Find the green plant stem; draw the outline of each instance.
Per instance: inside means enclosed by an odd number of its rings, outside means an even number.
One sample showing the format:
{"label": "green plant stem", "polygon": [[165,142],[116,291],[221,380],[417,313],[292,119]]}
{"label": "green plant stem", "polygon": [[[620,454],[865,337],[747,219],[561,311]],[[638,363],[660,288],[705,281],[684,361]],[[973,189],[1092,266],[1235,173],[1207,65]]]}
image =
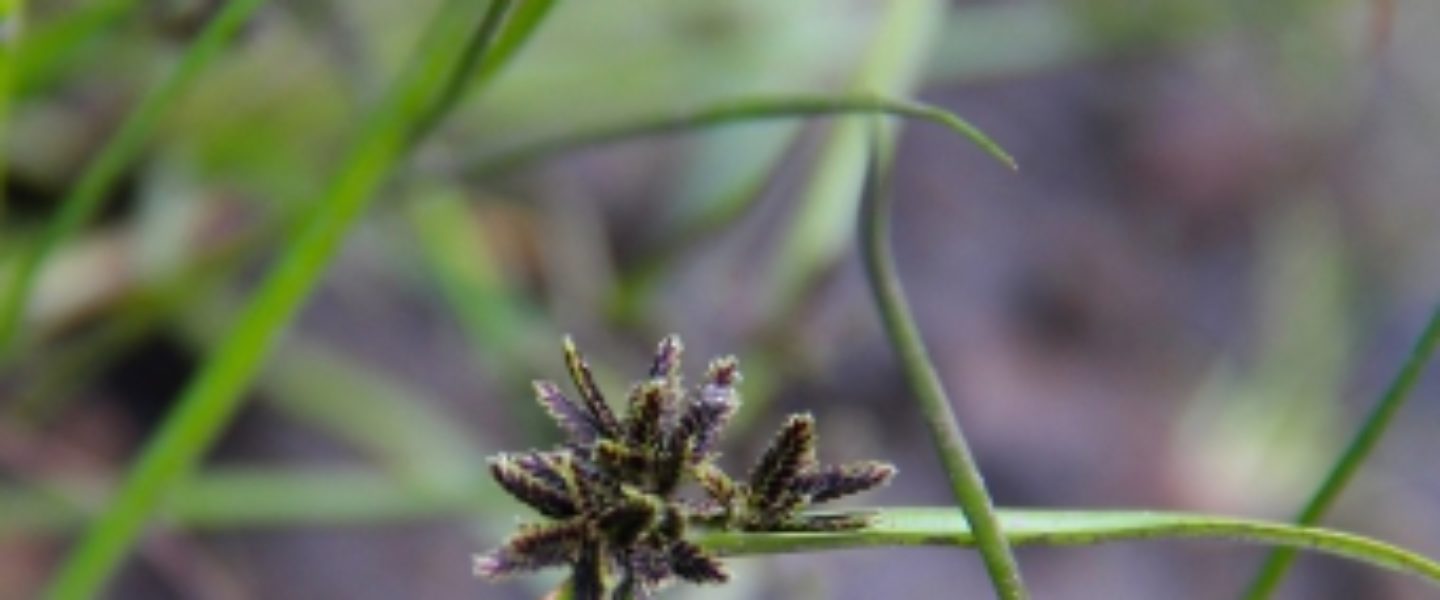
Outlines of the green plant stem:
{"label": "green plant stem", "polygon": [[494,40],[489,49],[479,61],[470,83],[477,87],[482,87],[490,83],[515,57],[533,37],[539,26],[557,4],[559,0],[524,0],[511,10],[505,27]]}
{"label": "green plant stem", "polygon": [[467,45],[459,51],[459,60],[448,77],[443,78],[444,84],[434,99],[427,102],[420,115],[409,127],[410,145],[427,135],[463,98],[485,57],[498,41],[497,34],[516,0],[492,0],[474,35],[468,37]]}
{"label": "green plant stem", "polygon": [[943,109],[921,103],[886,98],[870,94],[842,95],[792,95],[735,99],[669,114],[649,115],[633,121],[614,124],[528,143],[475,161],[467,170],[470,175],[481,177],[501,172],[561,153],[612,142],[645,136],[743,121],[850,114],[885,114],[926,120],[940,124],[963,136],[1007,166],[1014,167],[1015,160],[996,143],[969,122]]}
{"label": "green plant stem", "polygon": [[[1296,524],[1313,525],[1321,520],[1380,441],[1413,389],[1440,342],[1440,306],[1432,312],[1428,323],[1403,365],[1337,461],[1295,519]],[[1296,557],[1294,549],[1282,548],[1271,552],[1245,594],[1247,599],[1258,600],[1270,597],[1278,587]]]}
{"label": "green plant stem", "polygon": [[49,591],[49,598],[87,598],[95,595],[130,547],[163,495],[188,473],[236,411],[243,392],[255,376],[262,360],[313,288],[349,230],[417,134],[415,127],[448,86],[449,79],[462,75],[457,67],[465,62],[461,52],[484,49],[469,41],[480,30],[475,24],[489,20],[478,13],[506,10],[512,2],[500,0],[484,5],[468,0],[447,0],[422,36],[414,59],[377,108],[365,118],[364,127],[321,200],[299,228],[273,271],[267,276],[225,340],[183,392],[176,406],[143,452],[111,504],[62,566]]}
{"label": "green plant stem", "polygon": [[207,66],[211,64],[264,0],[232,0],[212,19],[169,74],[144,97],[81,175],[61,202],[58,214],[50,220],[32,247],[22,253],[12,278],[0,290],[0,362],[4,362],[13,350],[30,297],[44,262],[55,248],[93,218],[112,185],[135,161],[158,124],[190,87]]}
{"label": "green plant stem", "polygon": [[907,301],[892,258],[889,237],[891,197],[883,189],[880,149],[871,152],[871,168],[861,206],[860,239],[867,275],[886,332],[899,359],[950,480],[953,494],[973,529],[975,541],[999,597],[1005,599],[1021,599],[1027,596],[1017,564],[994,511],[993,504],[967,442],[964,437],[941,381],[930,359]]}
{"label": "green plant stem", "polygon": [[[435,488],[410,486],[362,469],[308,469],[279,472],[244,468],[222,468],[209,471],[178,488],[161,509],[169,524],[201,531],[284,529],[311,527],[373,526],[378,523],[467,518],[511,507],[520,510],[489,481],[478,477]],[[1240,541],[1314,550],[1420,576],[1433,584],[1440,583],[1440,564],[1414,552],[1370,538],[1328,529],[1202,514],[1144,511],[1001,510],[997,513],[1011,544],[1033,546],[1078,546],[1127,541],[1187,539]],[[975,538],[964,514],[950,507],[887,507],[864,512],[872,516],[871,525],[859,530],[810,533],[756,533],[704,530],[696,532],[695,540],[708,550],[731,557],[878,547],[931,546],[974,547]],[[104,504],[104,494],[85,493],[86,502],[71,501],[56,485],[40,489],[0,489],[0,507],[8,517],[0,526],[0,536],[57,534],[83,526]]]}
{"label": "green plant stem", "polygon": [[[1077,546],[1119,541],[1169,539],[1221,539],[1302,548],[1353,559],[1423,577],[1432,585],[1440,586],[1440,564],[1422,555],[1372,538],[1321,528],[1199,514],[1143,511],[1000,510],[997,514],[1008,542],[1015,545]],[[950,508],[890,508],[877,510],[873,525],[860,530],[822,533],[767,533],[705,532],[696,540],[703,546],[722,555],[767,554],[884,546],[973,546],[979,543],[967,517]]]}

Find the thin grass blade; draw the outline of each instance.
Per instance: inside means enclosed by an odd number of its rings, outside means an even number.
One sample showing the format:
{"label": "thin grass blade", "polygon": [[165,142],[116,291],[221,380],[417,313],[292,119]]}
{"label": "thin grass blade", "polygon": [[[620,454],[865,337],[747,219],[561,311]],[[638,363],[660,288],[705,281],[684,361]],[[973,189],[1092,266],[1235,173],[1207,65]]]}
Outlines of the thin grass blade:
{"label": "thin grass blade", "polygon": [[[1321,520],[1387,432],[1396,415],[1410,395],[1425,367],[1430,361],[1440,341],[1440,307],[1436,307],[1432,313],[1426,326],[1403,365],[1382,396],[1318,488],[1297,516],[1295,522],[1301,525],[1313,525]],[[1270,597],[1279,586],[1297,556],[1293,548],[1281,548],[1270,552],[1244,596],[1251,600],[1260,600]]]}

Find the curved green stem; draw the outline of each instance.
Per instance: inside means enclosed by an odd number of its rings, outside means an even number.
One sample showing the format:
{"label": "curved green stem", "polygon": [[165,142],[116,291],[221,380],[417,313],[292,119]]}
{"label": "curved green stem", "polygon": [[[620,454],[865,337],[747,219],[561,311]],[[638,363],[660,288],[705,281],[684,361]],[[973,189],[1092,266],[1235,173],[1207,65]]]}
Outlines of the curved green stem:
{"label": "curved green stem", "polygon": [[612,124],[532,142],[480,159],[468,169],[470,174],[480,176],[496,173],[558,154],[607,143],[639,137],[735,122],[861,113],[883,114],[927,120],[944,126],[965,137],[990,155],[1013,168],[1015,160],[996,143],[969,122],[943,109],[917,102],[889,99],[872,95],[834,96],[826,95],[788,95],[780,96],[733,99],[702,107],[665,114],[649,115],[633,121]]}
{"label": "curved green stem", "polygon": [[[1440,306],[1432,312],[1425,329],[1417,341],[1406,361],[1326,477],[1297,516],[1295,522],[1301,525],[1312,525],[1320,521],[1380,441],[1417,382],[1425,366],[1430,360],[1440,342]],[[1278,587],[1296,557],[1295,550],[1282,547],[1271,552],[1245,594],[1247,599],[1258,600],[1270,597]]]}
{"label": "curved green stem", "polygon": [[92,219],[114,183],[133,163],[158,124],[208,65],[212,63],[265,0],[232,0],[212,19],[178,64],[161,83],[149,91],[85,170],[61,202],[59,212],[49,222],[32,247],[22,253],[12,278],[0,290],[0,361],[4,361],[11,353],[30,297],[44,261],[59,244]]}
{"label": "curved green stem", "polygon": [[[998,515],[1006,539],[1013,545],[1074,546],[1123,541],[1166,539],[1223,539],[1314,550],[1416,575],[1440,588],[1440,563],[1409,550],[1363,536],[1328,529],[1199,514],[1143,511],[999,510]],[[772,554],[782,552],[806,552],[862,547],[895,546],[977,545],[977,537],[965,516],[947,508],[892,508],[877,511],[872,526],[852,531],[813,533],[768,533],[706,532],[697,541],[708,549],[724,555]]]}
{"label": "curved green stem", "polygon": [[482,52],[488,43],[472,43],[472,36],[491,36],[495,28],[482,26],[509,9],[514,0],[498,0],[482,5],[469,0],[449,0],[439,8],[422,38],[414,58],[375,110],[364,120],[364,127],[323,196],[300,226],[272,272],[267,276],[225,339],[183,392],[177,404],[143,452],[115,498],[61,568],[48,594],[53,598],[85,598],[94,596],[125,554],[164,495],[191,470],[238,409],[244,391],[255,376],[265,356],[311,292],[351,228],[415,138],[428,110],[443,98],[452,78],[464,76],[465,52]]}
{"label": "curved green stem", "polygon": [[889,236],[890,196],[883,191],[879,149],[871,154],[871,167],[861,207],[860,229],[861,245],[870,286],[886,332],[898,356],[951,483],[952,492],[973,530],[975,541],[999,596],[1006,599],[1026,598],[1026,593],[1017,564],[994,511],[993,503],[931,360],[909,307],[891,255]]}

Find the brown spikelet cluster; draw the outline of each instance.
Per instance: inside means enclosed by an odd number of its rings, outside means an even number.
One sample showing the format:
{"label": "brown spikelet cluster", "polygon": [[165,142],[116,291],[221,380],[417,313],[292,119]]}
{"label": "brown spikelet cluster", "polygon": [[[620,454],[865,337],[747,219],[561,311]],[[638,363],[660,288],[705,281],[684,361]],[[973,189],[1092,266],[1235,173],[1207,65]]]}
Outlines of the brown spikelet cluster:
{"label": "brown spikelet cluster", "polygon": [[[565,363],[578,397],[571,399],[554,382],[535,382],[536,398],[566,435],[558,449],[498,455],[490,462],[491,475],[502,488],[550,521],[524,526],[499,549],[475,558],[476,575],[489,579],[551,567],[569,566],[576,600],[645,598],[675,578],[697,584],[722,583],[729,578],[720,561],[686,538],[687,528],[700,527],[754,531],[808,531],[856,528],[866,525],[863,515],[805,515],[806,507],[881,486],[896,474],[892,465],[873,461],[834,466],[818,465],[814,419],[808,414],[791,416],[743,481],[734,480],[716,465],[715,442],[739,405],[740,370],[734,357],[714,359],[700,385],[687,390],[680,375],[682,344],[673,334],[661,341],[647,378],[631,386],[623,419],[612,412],[585,360],[568,337],[564,341]],[[682,497],[682,488],[693,481],[700,496]]]}

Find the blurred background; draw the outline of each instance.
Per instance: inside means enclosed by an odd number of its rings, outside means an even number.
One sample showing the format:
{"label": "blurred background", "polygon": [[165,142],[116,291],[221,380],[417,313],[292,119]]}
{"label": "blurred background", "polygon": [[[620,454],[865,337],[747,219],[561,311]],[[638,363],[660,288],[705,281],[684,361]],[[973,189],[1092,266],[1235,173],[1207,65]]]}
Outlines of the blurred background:
{"label": "blurred background", "polygon": [[[1289,519],[1404,359],[1440,292],[1440,4],[1431,0],[590,0],[562,2],[492,88],[470,98],[398,169],[257,381],[224,437],[108,587],[110,598],[538,598],[560,573],[492,585],[471,578],[469,556],[494,546],[528,512],[498,493],[485,472],[488,452],[550,445],[558,436],[531,399],[530,380],[563,378],[559,336],[573,333],[614,396],[640,374],[661,334],[682,334],[692,381],[711,355],[740,356],[745,401],[725,459],[744,466],[789,411],[817,413],[823,461],[884,457],[902,468],[893,486],[854,500],[869,505],[949,504],[946,482],[872,307],[852,239],[868,123],[860,118],[750,123],[607,145],[496,170],[483,168],[487,156],[530,140],[733,98],[794,92],[868,92],[935,103],[974,121],[1015,155],[1022,171],[1013,174],[945,129],[916,121],[899,127],[893,171],[897,260],[925,336],[999,505],[1031,507],[1146,507]],[[365,113],[400,67],[436,1],[272,0],[185,95],[80,235],[66,240],[47,263],[24,323],[24,350],[0,370],[0,598],[28,598],[40,590],[78,531],[73,507],[96,508],[158,425],[330,177]],[[0,270],[11,269],[83,168],[220,6],[219,0],[46,0],[29,3],[5,141],[6,201],[0,214]],[[720,589],[673,588],[665,598],[988,598],[988,582],[973,552],[896,548],[730,561],[737,581]],[[1152,542],[1018,552],[1036,598],[1230,598],[1246,584],[1264,553],[1257,547],[1205,542]],[[1327,522],[1440,557],[1440,379],[1431,374]],[[1421,598],[1430,595],[1414,578],[1306,555],[1283,590],[1286,598]]]}

